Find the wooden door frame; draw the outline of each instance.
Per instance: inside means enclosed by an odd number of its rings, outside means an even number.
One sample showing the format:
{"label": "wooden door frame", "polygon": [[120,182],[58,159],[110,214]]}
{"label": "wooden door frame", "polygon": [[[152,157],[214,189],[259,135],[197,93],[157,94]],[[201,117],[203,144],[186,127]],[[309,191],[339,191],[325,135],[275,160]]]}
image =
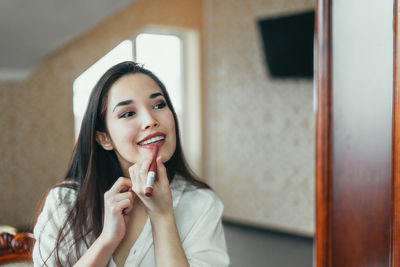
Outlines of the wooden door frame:
{"label": "wooden door frame", "polygon": [[332,166],[332,4],[331,0],[316,0],[315,25],[315,67],[314,82],[316,86],[318,100],[317,105],[315,138],[316,160],[316,213],[315,252],[315,265],[319,267],[328,267],[332,266]]}
{"label": "wooden door frame", "polygon": [[392,182],[393,188],[392,195],[393,211],[391,235],[391,265],[395,267],[400,267],[400,193],[400,104],[400,75],[399,30],[399,0],[394,0],[393,38],[393,81],[393,113],[392,136]]}
{"label": "wooden door frame", "polygon": [[[333,122],[332,113],[332,0],[316,0],[316,4],[315,31],[316,35],[315,42],[315,83],[318,97],[316,119],[316,165],[315,169],[316,175],[316,216],[315,220],[316,224],[315,243],[315,266],[320,267],[331,267],[333,264],[332,252],[333,248],[332,223],[332,120]],[[393,15],[393,96],[392,151],[392,203],[391,234],[390,265],[396,267],[400,267],[400,49],[399,0],[394,0]]]}

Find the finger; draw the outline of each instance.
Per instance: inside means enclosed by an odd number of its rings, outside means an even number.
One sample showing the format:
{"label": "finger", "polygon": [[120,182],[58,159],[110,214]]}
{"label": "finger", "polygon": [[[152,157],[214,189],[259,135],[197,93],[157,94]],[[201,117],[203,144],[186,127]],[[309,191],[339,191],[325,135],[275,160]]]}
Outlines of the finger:
{"label": "finger", "polygon": [[139,173],[140,177],[142,178],[144,183],[146,182],[147,177],[151,163],[154,157],[150,156],[145,158],[140,168]]}
{"label": "finger", "polygon": [[132,183],[131,179],[124,177],[120,177],[113,185],[109,191],[114,194],[119,193],[122,191],[125,191],[131,187]]}
{"label": "finger", "polygon": [[130,178],[133,184],[139,180],[140,180],[140,169],[147,158],[146,156],[145,159],[142,159],[135,164],[131,166],[128,170],[129,172]]}
{"label": "finger", "polygon": [[132,187],[132,191],[134,192],[135,196],[139,197],[140,199],[144,194],[144,184],[141,182],[137,182],[139,183],[134,183]]}
{"label": "finger", "polygon": [[138,193],[136,189],[137,187],[138,189],[138,183],[140,183],[140,180],[138,174],[137,168],[138,168],[136,164],[135,165],[130,167],[129,170],[130,178],[132,183],[131,190],[136,194]]}
{"label": "finger", "polygon": [[157,159],[157,172],[160,182],[165,179],[166,180],[169,182],[168,180],[167,171],[165,165],[163,164],[161,156],[158,156]]}
{"label": "finger", "polygon": [[114,203],[111,208],[111,213],[115,216],[120,214],[123,213],[123,210],[130,207],[132,204],[130,200],[128,199],[127,199],[117,202]]}
{"label": "finger", "polygon": [[148,155],[139,161],[134,165],[133,165],[129,168],[129,172],[132,183],[132,187],[136,193],[139,193],[135,189],[145,184],[146,182],[148,170],[152,160],[152,155]]}
{"label": "finger", "polygon": [[123,215],[127,215],[133,210],[133,206],[134,200],[136,197],[136,195],[130,187],[127,193],[128,193],[131,195],[127,198],[131,200],[131,202],[132,206],[131,204],[129,207],[123,209],[122,212]]}
{"label": "finger", "polygon": [[128,215],[133,209],[133,205],[130,206],[130,207],[123,209],[123,213],[124,215]]}
{"label": "finger", "polygon": [[130,187],[129,190],[132,194],[134,198],[137,196],[136,194],[132,189],[132,187]]}
{"label": "finger", "polygon": [[132,202],[128,199],[123,199],[125,200],[122,200],[118,202],[116,202],[114,208],[120,212],[121,212],[125,209],[127,209],[133,206]]}
{"label": "finger", "polygon": [[124,193],[120,193],[114,196],[114,201],[117,202],[121,201],[125,199],[128,199],[133,202],[134,197],[132,193],[129,191],[128,191]]}

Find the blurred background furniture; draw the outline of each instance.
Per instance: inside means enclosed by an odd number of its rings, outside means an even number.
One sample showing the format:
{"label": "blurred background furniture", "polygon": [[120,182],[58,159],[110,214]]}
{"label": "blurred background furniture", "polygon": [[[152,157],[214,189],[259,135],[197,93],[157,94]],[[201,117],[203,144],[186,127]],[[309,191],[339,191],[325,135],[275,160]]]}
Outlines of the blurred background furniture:
{"label": "blurred background furniture", "polygon": [[18,233],[16,229],[12,227],[8,226],[0,226],[0,266],[7,267],[16,266],[22,267],[29,266],[33,266],[31,253],[34,245],[35,241],[32,234],[28,232],[24,232]]}

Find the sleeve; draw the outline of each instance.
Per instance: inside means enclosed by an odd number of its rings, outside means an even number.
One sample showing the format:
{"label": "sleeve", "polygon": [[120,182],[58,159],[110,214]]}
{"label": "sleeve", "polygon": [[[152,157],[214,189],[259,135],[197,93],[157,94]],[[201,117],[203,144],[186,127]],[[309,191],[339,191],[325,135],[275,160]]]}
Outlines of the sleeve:
{"label": "sleeve", "polygon": [[223,211],[223,204],[211,190],[200,189],[195,191],[201,191],[201,197],[195,196],[190,203],[196,203],[191,212],[191,217],[194,222],[183,241],[182,245],[189,263],[191,267],[223,267],[229,265],[229,258],[225,238],[224,231],[221,220]]}
{"label": "sleeve", "polygon": [[[36,223],[33,231],[36,241],[33,249],[32,256],[34,266],[57,266],[56,262],[55,251],[57,237],[59,232],[65,221],[72,204],[70,197],[66,197],[66,192],[70,196],[75,193],[73,189],[61,188],[58,187],[51,190],[46,198],[45,203]],[[65,245],[60,247],[59,255],[62,260],[69,250]]]}

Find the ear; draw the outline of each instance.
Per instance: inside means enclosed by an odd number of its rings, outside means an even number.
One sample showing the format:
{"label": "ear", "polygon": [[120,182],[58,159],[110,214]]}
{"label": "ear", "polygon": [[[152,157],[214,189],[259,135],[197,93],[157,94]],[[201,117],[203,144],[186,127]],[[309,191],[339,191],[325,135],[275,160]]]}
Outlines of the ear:
{"label": "ear", "polygon": [[96,131],[96,141],[106,150],[113,150],[114,148],[111,140],[107,133],[98,131]]}

